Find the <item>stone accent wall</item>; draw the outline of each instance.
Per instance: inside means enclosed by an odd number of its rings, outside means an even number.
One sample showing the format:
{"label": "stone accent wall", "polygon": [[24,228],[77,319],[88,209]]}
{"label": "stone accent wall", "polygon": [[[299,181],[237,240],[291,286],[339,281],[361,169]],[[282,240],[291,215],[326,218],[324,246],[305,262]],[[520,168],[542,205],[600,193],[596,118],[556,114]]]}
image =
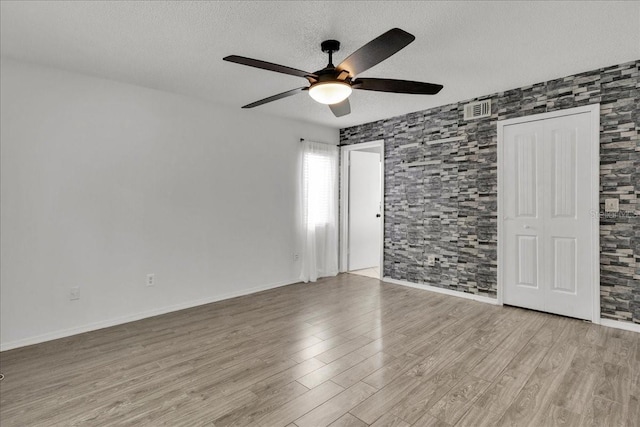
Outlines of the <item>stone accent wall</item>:
{"label": "stone accent wall", "polygon": [[[604,318],[640,323],[640,204],[638,195],[640,191],[640,60],[638,60],[445,106],[340,130],[341,145],[385,139],[385,200],[384,275],[392,278],[496,298],[497,281],[497,121],[596,103],[601,103],[600,170],[600,213],[601,251],[601,311]],[[465,103],[489,98],[492,102],[492,116],[464,122],[463,107]],[[620,214],[604,216],[604,198],[620,197]],[[433,267],[427,265],[428,254],[436,254],[440,261]],[[410,162],[424,162],[423,166],[405,167]]]}

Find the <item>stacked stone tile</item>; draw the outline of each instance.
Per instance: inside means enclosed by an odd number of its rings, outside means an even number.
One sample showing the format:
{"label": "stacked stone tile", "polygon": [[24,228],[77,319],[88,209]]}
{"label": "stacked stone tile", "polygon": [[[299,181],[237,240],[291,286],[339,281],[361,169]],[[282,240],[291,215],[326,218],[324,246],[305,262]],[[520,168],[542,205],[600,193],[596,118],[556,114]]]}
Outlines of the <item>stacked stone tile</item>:
{"label": "stacked stone tile", "polygon": [[[495,298],[497,286],[497,121],[596,103],[601,103],[600,162],[600,211],[592,214],[600,215],[601,263],[601,317],[640,324],[640,137],[640,60],[444,106],[340,130],[341,145],[385,139],[385,204],[384,275],[396,279]],[[463,106],[468,103],[490,98],[492,102],[491,117],[467,121],[463,120]],[[615,215],[604,215],[604,198],[619,197],[621,213]],[[434,266],[427,266],[428,254],[436,254],[439,262]]]}

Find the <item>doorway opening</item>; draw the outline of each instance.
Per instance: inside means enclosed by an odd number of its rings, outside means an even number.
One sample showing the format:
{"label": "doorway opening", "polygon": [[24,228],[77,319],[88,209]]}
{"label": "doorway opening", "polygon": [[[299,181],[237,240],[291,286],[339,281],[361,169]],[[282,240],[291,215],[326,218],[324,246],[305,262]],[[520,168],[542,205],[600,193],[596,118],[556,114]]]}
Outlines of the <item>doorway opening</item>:
{"label": "doorway opening", "polygon": [[379,140],[365,143],[343,146],[341,152],[341,218],[340,271],[381,279],[383,275],[384,184],[384,140]]}

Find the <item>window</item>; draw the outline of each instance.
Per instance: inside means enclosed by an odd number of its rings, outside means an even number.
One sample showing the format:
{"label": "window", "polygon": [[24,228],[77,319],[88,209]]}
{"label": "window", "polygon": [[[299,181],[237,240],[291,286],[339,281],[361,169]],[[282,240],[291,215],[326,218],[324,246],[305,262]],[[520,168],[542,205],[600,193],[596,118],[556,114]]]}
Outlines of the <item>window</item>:
{"label": "window", "polygon": [[333,182],[331,167],[331,158],[327,154],[309,153],[305,153],[304,158],[304,179],[307,190],[307,226],[311,227],[328,223],[330,216],[330,196],[333,192],[331,186]]}
{"label": "window", "polygon": [[299,225],[299,231],[301,238],[301,268],[300,279],[305,282],[316,281],[318,277],[332,276],[338,273],[337,261],[338,257],[337,214],[338,149],[336,146],[308,141],[302,141],[301,146],[301,192],[300,196],[302,213]]}

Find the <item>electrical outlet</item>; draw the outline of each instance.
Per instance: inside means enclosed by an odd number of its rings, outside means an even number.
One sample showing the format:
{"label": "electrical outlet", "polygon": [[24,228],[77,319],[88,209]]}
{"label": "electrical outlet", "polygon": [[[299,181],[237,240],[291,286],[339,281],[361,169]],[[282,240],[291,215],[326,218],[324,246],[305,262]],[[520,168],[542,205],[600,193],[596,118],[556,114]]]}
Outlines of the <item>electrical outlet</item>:
{"label": "electrical outlet", "polygon": [[608,198],[610,199],[605,199],[605,212],[619,212],[619,199],[613,198]]}
{"label": "electrical outlet", "polygon": [[152,274],[147,274],[146,279],[146,286],[150,287],[155,285],[155,274],[151,273]]}
{"label": "electrical outlet", "polygon": [[298,253],[294,253],[293,256],[293,261],[295,262],[299,260],[299,255]]}
{"label": "electrical outlet", "polygon": [[429,255],[427,259],[427,265],[430,266],[435,266],[437,259],[435,255]]}
{"label": "electrical outlet", "polygon": [[71,287],[69,291],[69,299],[70,301],[79,300],[80,296],[80,291],[79,287]]}

